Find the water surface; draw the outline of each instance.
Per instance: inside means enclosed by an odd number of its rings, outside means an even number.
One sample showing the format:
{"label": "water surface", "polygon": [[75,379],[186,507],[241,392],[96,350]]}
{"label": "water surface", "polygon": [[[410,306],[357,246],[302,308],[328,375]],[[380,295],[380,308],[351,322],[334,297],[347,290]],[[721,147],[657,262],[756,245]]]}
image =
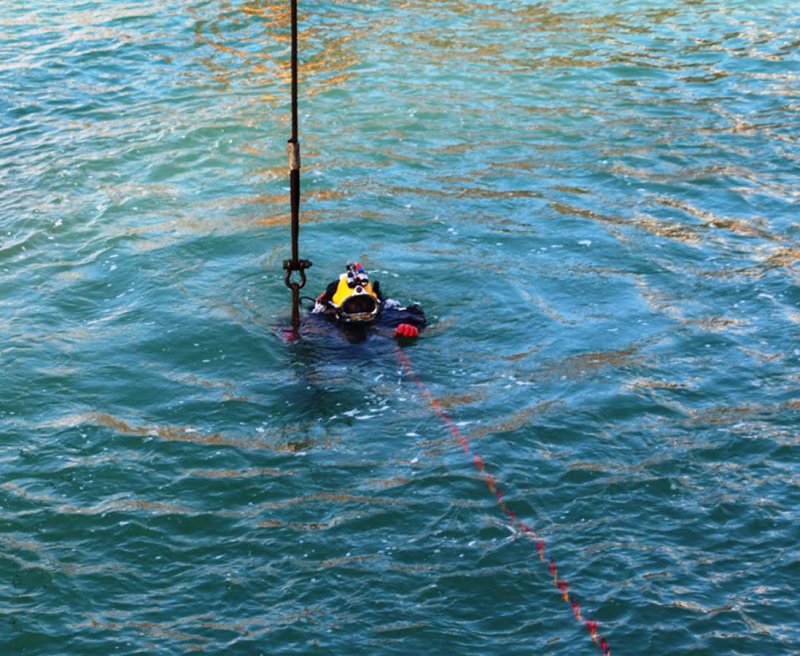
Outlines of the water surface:
{"label": "water surface", "polygon": [[[288,135],[288,3],[267,1],[75,2],[7,0],[0,11],[0,447],[0,652],[32,655],[185,654],[597,654],[598,649],[561,599],[529,539],[509,525],[479,474],[402,365],[385,335],[352,346],[337,333],[307,323],[299,343],[279,339],[290,309],[280,267],[289,250],[285,141]],[[541,536],[586,614],[598,621],[615,654],[798,655],[800,462],[797,332],[800,321],[799,163],[800,15],[794,1],[570,2],[385,0],[368,2],[301,2],[303,193],[302,254],[314,261],[307,293],[315,296],[349,259],[360,258],[391,296],[423,304],[433,325],[407,353],[422,384],[441,402],[504,489],[508,505]]]}

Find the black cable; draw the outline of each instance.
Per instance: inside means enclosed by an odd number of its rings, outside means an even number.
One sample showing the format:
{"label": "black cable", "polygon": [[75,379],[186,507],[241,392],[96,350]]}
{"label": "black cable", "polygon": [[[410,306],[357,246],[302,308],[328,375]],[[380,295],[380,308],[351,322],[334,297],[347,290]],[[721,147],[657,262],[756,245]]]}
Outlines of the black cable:
{"label": "black cable", "polygon": [[[291,222],[291,259],[284,260],[283,265],[285,272],[285,283],[292,293],[292,326],[295,331],[299,330],[299,308],[300,299],[299,292],[306,283],[305,269],[311,267],[311,261],[299,259],[299,218],[300,196],[300,158],[298,104],[298,41],[297,0],[291,0],[291,98],[292,132],[287,147],[289,162]],[[293,272],[298,272],[300,276],[300,282],[290,280]]]}

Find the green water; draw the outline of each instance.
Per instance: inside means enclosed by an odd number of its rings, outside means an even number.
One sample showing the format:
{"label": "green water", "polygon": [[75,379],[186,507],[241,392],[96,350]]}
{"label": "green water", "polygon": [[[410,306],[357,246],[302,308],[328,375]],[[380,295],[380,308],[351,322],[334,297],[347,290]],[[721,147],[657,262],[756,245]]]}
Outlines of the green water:
{"label": "green water", "polygon": [[[407,354],[420,381],[442,404],[504,490],[507,503],[540,536],[587,616],[597,620],[615,655],[800,655],[800,527],[799,329],[800,319],[800,11],[794,1],[574,2],[380,0],[301,2],[303,192],[301,254],[315,261],[305,293],[316,296],[349,259],[360,259],[391,297],[423,304],[432,324]],[[290,309],[280,264],[288,254],[288,2],[206,0],[73,2],[4,0],[0,16],[0,654],[81,656],[117,654],[598,654],[598,648],[561,598],[529,538],[509,525],[482,478],[400,361],[392,341],[378,334],[359,345],[307,321],[296,344],[280,339]]]}

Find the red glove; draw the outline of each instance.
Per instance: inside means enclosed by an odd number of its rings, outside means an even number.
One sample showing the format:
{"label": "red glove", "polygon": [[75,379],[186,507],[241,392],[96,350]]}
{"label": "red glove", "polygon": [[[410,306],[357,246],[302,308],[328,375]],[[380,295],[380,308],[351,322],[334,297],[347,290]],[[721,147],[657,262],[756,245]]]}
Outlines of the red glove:
{"label": "red glove", "polygon": [[403,338],[415,338],[419,336],[419,331],[417,327],[411,324],[406,323],[402,323],[396,327],[394,331],[392,336],[396,338],[400,337]]}

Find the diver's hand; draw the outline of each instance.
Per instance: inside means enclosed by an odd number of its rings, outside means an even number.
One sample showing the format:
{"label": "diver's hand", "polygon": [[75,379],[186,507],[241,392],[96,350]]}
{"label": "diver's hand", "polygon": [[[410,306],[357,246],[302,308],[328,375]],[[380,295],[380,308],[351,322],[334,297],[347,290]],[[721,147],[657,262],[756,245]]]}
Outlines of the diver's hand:
{"label": "diver's hand", "polygon": [[327,309],[327,305],[322,303],[318,301],[316,301],[312,311],[313,314],[318,314],[325,313]]}
{"label": "diver's hand", "polygon": [[395,328],[392,335],[395,338],[415,338],[419,336],[419,329],[415,326],[411,324],[406,323],[402,323]]}

